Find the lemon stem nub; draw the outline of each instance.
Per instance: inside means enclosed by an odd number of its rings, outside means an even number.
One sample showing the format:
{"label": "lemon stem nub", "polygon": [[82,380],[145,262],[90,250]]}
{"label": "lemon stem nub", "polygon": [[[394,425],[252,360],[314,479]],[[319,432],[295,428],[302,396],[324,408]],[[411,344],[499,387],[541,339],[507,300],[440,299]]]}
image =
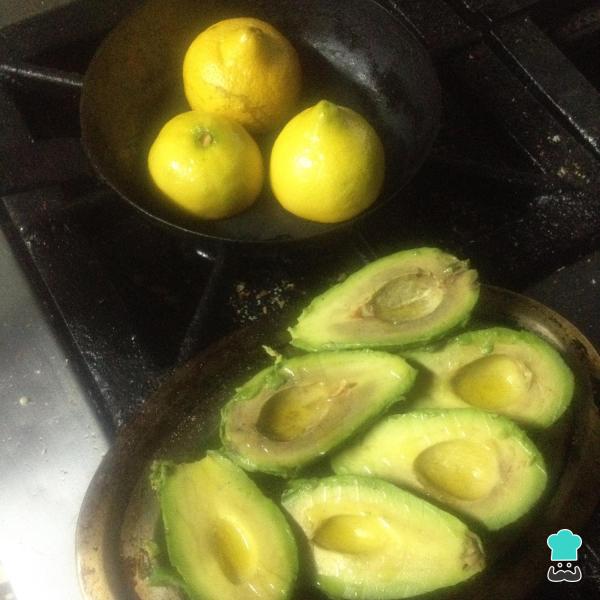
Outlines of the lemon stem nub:
{"label": "lemon stem nub", "polygon": [[336,117],[339,113],[339,109],[337,105],[333,103],[326,100],[320,100],[317,106],[319,113],[319,118],[329,120]]}
{"label": "lemon stem nub", "polygon": [[260,38],[264,37],[264,32],[259,28],[254,26],[250,26],[243,29],[242,41],[246,41],[252,37]]}
{"label": "lemon stem nub", "polygon": [[214,138],[211,133],[205,130],[199,130],[196,135],[196,139],[199,145],[205,148],[209,146],[214,142]]}

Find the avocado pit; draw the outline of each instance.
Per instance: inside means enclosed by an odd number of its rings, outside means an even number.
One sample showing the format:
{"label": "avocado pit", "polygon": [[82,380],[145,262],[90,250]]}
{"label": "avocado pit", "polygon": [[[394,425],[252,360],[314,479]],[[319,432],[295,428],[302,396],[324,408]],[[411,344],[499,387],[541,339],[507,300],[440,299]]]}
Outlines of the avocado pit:
{"label": "avocado pit", "polygon": [[467,501],[479,500],[490,495],[500,480],[500,472],[497,456],[493,449],[483,444],[464,439],[455,439],[438,443],[427,448],[416,457],[414,464],[414,470],[425,487],[443,495],[448,495],[460,500]]}
{"label": "avocado pit", "polygon": [[381,517],[362,514],[340,514],[326,519],[318,528],[313,537],[313,542],[318,546],[325,549],[343,554],[368,554],[380,551],[386,543],[388,535],[387,525]]}
{"label": "avocado pit", "polygon": [[257,430],[270,439],[276,441],[290,441],[301,437],[316,427],[329,413],[332,403],[348,393],[357,384],[343,380],[334,388],[322,381],[301,385],[295,385],[278,390],[264,404],[257,423]]}
{"label": "avocado pit", "polygon": [[417,320],[425,317],[434,312],[444,300],[445,290],[442,280],[433,273],[420,270],[414,273],[406,273],[389,281],[379,289],[361,311],[361,316],[370,316],[394,324]]}
{"label": "avocado pit", "polygon": [[492,354],[478,359],[463,366],[452,379],[452,385],[456,394],[464,401],[476,407],[491,410],[507,407],[516,403],[523,399],[530,387],[532,380],[532,373],[523,362],[504,354]]}
{"label": "avocado pit", "polygon": [[236,524],[225,518],[220,518],[215,522],[213,537],[215,556],[224,575],[233,584],[237,585],[251,579],[256,569],[255,558],[256,552],[253,548],[248,535]]}

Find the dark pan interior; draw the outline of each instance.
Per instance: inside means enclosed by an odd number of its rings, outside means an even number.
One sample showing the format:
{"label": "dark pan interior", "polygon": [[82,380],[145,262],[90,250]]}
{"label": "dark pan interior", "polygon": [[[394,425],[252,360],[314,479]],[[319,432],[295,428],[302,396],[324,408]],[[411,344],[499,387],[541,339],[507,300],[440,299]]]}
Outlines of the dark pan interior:
{"label": "dark pan interior", "polygon": [[[298,111],[324,98],[355,109],[366,117],[381,137],[386,151],[386,182],[380,197],[367,213],[388,201],[399,200],[399,192],[424,160],[437,132],[440,110],[439,86],[427,53],[404,25],[373,0],[304,0],[300,2],[292,0],[151,0],[125,20],[107,37],[94,58],[86,75],[81,103],[81,120],[83,140],[92,162],[103,179],[135,206],[154,218],[189,232],[217,239],[248,242],[271,242],[309,239],[348,225],[351,221],[342,224],[326,225],[299,219],[282,209],[272,196],[267,180],[257,204],[240,215],[218,221],[202,221],[173,206],[155,189],[147,173],[146,160],[149,147],[163,124],[174,115],[189,109],[183,94],[181,67],[186,49],[197,34],[210,25],[224,18],[250,16],[266,20],[283,32],[298,50],[303,70],[303,92]],[[274,133],[258,140],[267,166]]]}
{"label": "dark pan interior", "polygon": [[[238,384],[271,362],[260,346],[267,344],[287,355],[291,352],[285,330],[291,318],[268,324],[258,324],[223,339],[174,373],[145,404],[137,418],[125,427],[98,470],[86,495],[78,523],[77,550],[80,576],[85,597],[89,600],[161,600],[179,597],[171,588],[150,587],[145,577],[148,573],[146,542],[154,536],[159,515],[156,499],[148,483],[149,465],[154,458],[167,458],[177,461],[194,460],[201,457],[205,449],[219,447],[217,432],[220,409]],[[549,565],[546,536],[562,528],[578,531],[589,519],[598,500],[600,477],[597,462],[600,458],[600,422],[594,400],[600,375],[600,357],[576,328],[551,310],[532,300],[498,288],[484,287],[472,326],[500,324],[527,329],[544,337],[563,354],[576,375],[576,394],[571,407],[560,421],[548,430],[528,432],[543,453],[549,469],[550,481],[546,494],[531,513],[517,523],[495,533],[488,533],[471,525],[481,536],[488,559],[487,570],[470,582],[426,597],[447,600],[495,600],[532,598],[531,593],[544,578]],[[294,600],[321,600],[322,596],[310,588],[298,590]],[[261,486],[277,498],[280,490],[261,480]]]}

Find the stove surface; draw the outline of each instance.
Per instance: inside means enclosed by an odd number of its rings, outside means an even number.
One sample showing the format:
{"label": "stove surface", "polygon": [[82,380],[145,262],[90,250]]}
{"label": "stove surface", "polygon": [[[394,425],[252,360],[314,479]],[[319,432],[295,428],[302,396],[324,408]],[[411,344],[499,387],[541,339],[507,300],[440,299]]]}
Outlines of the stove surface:
{"label": "stove surface", "polygon": [[[25,495],[10,504],[13,541],[25,520],[14,506],[36,494],[39,476],[29,459],[18,459],[23,444],[36,450],[56,414],[68,429],[86,423],[69,445],[90,470],[112,436],[175,367],[216,338],[247,323],[297,305],[377,255],[420,245],[437,245],[471,259],[483,281],[531,294],[570,319],[600,348],[600,125],[600,70],[597,59],[600,42],[600,15],[595,2],[575,1],[567,4],[555,1],[388,0],[385,4],[409,22],[430,50],[443,86],[444,112],[441,131],[429,160],[403,193],[402,202],[384,208],[347,235],[314,247],[253,252],[197,242],[147,220],[93,176],[79,143],[78,101],[82,74],[105,33],[138,1],[83,0],[4,29],[0,38],[0,219],[4,233],[29,282],[20,282],[42,302],[34,305],[29,322],[45,322],[45,333],[57,345],[52,354],[70,360],[76,388],[62,394],[74,399],[76,410],[56,398],[55,411],[21,419],[32,406],[19,404],[22,395],[16,387],[5,388],[2,440],[9,459],[2,471]],[[73,525],[85,478],[83,474],[67,511]],[[581,536],[598,542],[586,552],[600,552],[600,533],[596,522]],[[8,322],[14,320],[18,305],[4,294]],[[74,451],[59,445],[55,460],[70,460]],[[56,475],[41,495],[44,501],[51,486],[62,486],[60,466]],[[9,439],[11,426],[21,431],[21,447]],[[590,587],[570,587],[574,598],[584,598]],[[12,368],[18,368],[12,347],[4,351]],[[31,475],[19,483],[14,464]],[[556,587],[545,586],[543,597],[557,597]],[[19,279],[21,271],[6,267],[10,278]],[[88,424],[97,440],[83,437]],[[22,382],[34,376],[28,370],[21,372]],[[0,545],[0,561],[9,550]],[[36,387],[32,399],[44,394]]]}

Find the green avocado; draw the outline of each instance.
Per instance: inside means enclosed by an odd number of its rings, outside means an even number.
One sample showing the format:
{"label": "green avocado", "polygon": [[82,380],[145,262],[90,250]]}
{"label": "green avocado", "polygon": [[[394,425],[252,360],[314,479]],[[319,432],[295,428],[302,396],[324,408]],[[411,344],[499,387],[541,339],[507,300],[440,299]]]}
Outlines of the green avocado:
{"label": "green avocado", "polygon": [[375,600],[407,598],[463,582],[484,569],[484,557],[479,539],[460,520],[423,500],[387,482],[375,478],[347,475],[294,482],[282,499],[283,506],[304,532],[311,552],[317,587],[333,598]]}
{"label": "green avocado", "polygon": [[415,380],[416,372],[401,357],[381,352],[365,350],[316,353],[283,360],[260,372],[242,386],[222,410],[221,439],[226,453],[244,469],[262,471],[278,475],[289,475],[333,449],[364,425],[378,416],[392,404],[401,400]]}
{"label": "green avocado", "polygon": [[404,354],[430,372],[431,382],[415,402],[417,408],[439,407],[444,408],[476,407],[505,415],[523,424],[541,427],[548,427],[558,420],[571,402],[574,391],[574,375],[556,350],[541,338],[527,331],[519,331],[501,327],[463,333],[447,343],[440,351],[415,351]]}
{"label": "green avocado", "polygon": [[300,316],[296,325],[290,329],[293,345],[306,350],[314,350],[369,347],[398,347],[417,344],[438,338],[467,320],[478,299],[479,289],[476,270],[469,269],[467,262],[434,248],[421,248],[396,253],[374,261],[313,300]]}
{"label": "green avocado", "polygon": [[297,576],[298,562],[296,543],[289,525],[280,509],[264,495],[242,470],[226,458],[217,453],[210,452],[205,458],[197,462],[184,464],[158,463],[154,465],[153,484],[158,493],[169,558],[171,563],[185,583],[184,589],[192,600],[247,600],[251,598],[282,600],[290,596]]}
{"label": "green avocado", "polygon": [[392,415],[372,428],[358,444],[342,452],[331,460],[335,473],[371,475],[430,496],[439,502],[479,521],[492,530],[498,529],[520,518],[537,502],[546,487],[547,475],[541,454],[521,429],[507,418],[476,409],[444,409],[412,412],[400,415]]}

